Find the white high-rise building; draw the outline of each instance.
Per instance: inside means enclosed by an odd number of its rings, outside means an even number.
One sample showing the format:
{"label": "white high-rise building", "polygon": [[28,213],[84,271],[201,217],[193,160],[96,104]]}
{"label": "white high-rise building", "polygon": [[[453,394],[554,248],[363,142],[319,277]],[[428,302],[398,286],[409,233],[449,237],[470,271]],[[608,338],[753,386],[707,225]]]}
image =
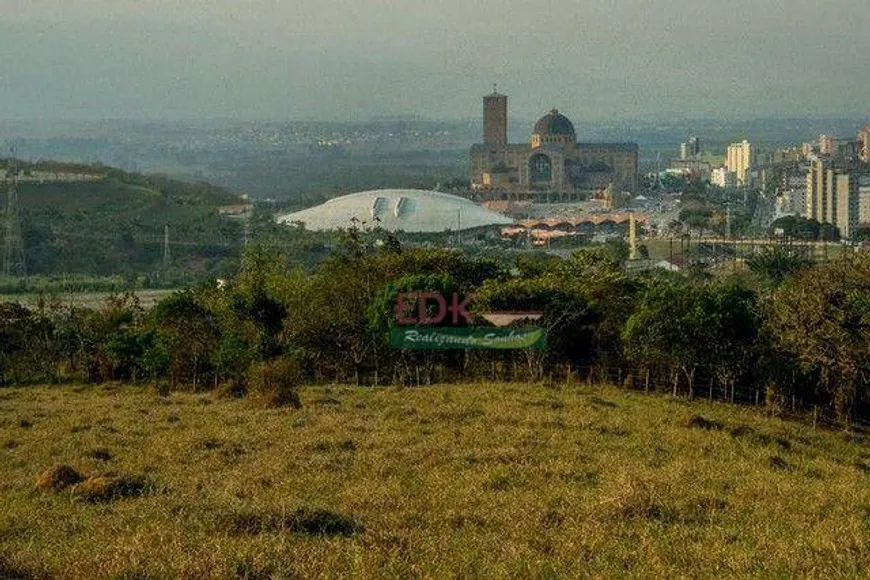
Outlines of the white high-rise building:
{"label": "white high-rise building", "polygon": [[829,156],[812,156],[810,160],[810,167],[807,177],[806,217],[822,223],[829,223],[839,228],[841,237],[848,238],[854,234],[859,224],[859,176],[855,166],[843,167],[835,166]]}
{"label": "white high-rise building", "polygon": [[755,154],[752,145],[746,139],[741,142],[729,145],[727,150],[726,167],[729,172],[733,172],[736,176],[736,181],[738,186],[747,185],[750,175],[749,173],[755,162]]}
{"label": "white high-rise building", "polygon": [[712,170],[710,179],[712,184],[724,188],[732,188],[736,186],[736,180],[734,172],[729,171],[727,167],[720,167]]}

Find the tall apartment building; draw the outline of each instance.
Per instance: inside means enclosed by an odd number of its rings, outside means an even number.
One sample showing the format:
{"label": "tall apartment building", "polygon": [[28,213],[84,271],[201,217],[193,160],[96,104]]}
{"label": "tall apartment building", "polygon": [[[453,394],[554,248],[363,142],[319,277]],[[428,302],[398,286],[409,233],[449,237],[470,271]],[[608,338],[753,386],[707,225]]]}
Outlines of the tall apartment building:
{"label": "tall apartment building", "polygon": [[858,140],[860,151],[860,158],[862,161],[870,163],[870,123],[859,132]]}
{"label": "tall apartment building", "polygon": [[741,141],[743,142],[730,144],[727,149],[726,166],[727,170],[735,174],[737,185],[740,186],[748,184],[749,172],[755,162],[755,156],[752,145],[746,140]]}
{"label": "tall apartment building", "polygon": [[838,138],[826,135],[820,135],[818,145],[818,150],[819,154],[824,155],[836,156],[849,158],[850,157],[858,157],[861,153],[861,135],[860,133],[857,140],[846,138]]}
{"label": "tall apartment building", "polygon": [[726,167],[720,167],[712,170],[710,179],[712,184],[726,189],[735,187],[736,183],[735,174],[727,169]]}
{"label": "tall apartment building", "polygon": [[691,136],[685,142],[681,143],[680,150],[680,160],[692,160],[700,158],[701,150],[699,137]]}
{"label": "tall apartment building", "polygon": [[859,224],[870,224],[870,186],[861,185],[859,188]]}
{"label": "tall apartment building", "polygon": [[829,223],[839,228],[841,236],[845,238],[851,237],[857,229],[859,222],[859,176],[856,164],[837,162],[829,156],[818,155],[810,157],[810,167],[807,176],[806,217],[822,223]]}

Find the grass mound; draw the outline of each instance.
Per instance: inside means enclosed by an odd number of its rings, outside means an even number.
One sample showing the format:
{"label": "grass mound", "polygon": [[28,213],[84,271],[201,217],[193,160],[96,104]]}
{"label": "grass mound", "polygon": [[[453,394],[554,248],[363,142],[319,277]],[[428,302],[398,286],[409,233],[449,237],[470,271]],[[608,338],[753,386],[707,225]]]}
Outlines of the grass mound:
{"label": "grass mound", "polygon": [[75,469],[67,465],[58,465],[47,470],[38,477],[35,484],[36,490],[45,490],[60,491],[68,487],[79,483],[85,478]]}
{"label": "grass mound", "polygon": [[225,514],[216,520],[217,528],[224,533],[235,536],[250,536],[265,533],[277,533],[286,532],[305,536],[350,537],[360,533],[365,529],[356,519],[328,510],[320,509],[299,508],[291,512],[252,512],[248,511]]}
{"label": "grass mound", "polygon": [[107,449],[103,447],[99,447],[91,450],[85,453],[85,457],[99,461],[110,461],[112,458],[111,452]]}
{"label": "grass mound", "polygon": [[706,430],[722,430],[724,427],[722,423],[712,420],[707,419],[699,415],[694,415],[687,421],[686,426],[690,428],[696,428]]}
{"label": "grass mound", "polygon": [[75,486],[73,492],[75,496],[85,501],[93,503],[111,501],[116,499],[138,497],[154,491],[154,484],[144,475],[126,475],[124,476],[93,476]]}
{"label": "grass mound", "polygon": [[11,557],[4,554],[0,553],[0,579],[21,580],[39,580],[51,578],[49,574],[35,569],[31,566],[15,560]]}
{"label": "grass mound", "polygon": [[301,400],[298,393],[296,378],[298,374],[298,370],[291,362],[284,359],[277,359],[269,362],[253,364],[249,370],[246,379],[246,385],[248,396],[255,405],[265,408],[275,408],[289,406],[298,409],[302,407]]}

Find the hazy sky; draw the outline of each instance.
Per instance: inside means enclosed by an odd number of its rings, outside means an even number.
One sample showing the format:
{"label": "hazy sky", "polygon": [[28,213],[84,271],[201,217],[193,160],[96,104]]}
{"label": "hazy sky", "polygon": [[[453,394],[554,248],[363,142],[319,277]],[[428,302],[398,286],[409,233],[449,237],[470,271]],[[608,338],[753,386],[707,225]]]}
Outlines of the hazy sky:
{"label": "hazy sky", "polygon": [[432,118],[477,118],[480,114],[480,99],[495,83],[510,96],[511,116],[531,119],[556,105],[574,119],[639,118],[715,116],[820,115],[870,116],[870,9],[864,0],[103,0],[0,0],[0,119],[196,118],[227,117],[250,119],[365,119],[373,115],[417,114]]}

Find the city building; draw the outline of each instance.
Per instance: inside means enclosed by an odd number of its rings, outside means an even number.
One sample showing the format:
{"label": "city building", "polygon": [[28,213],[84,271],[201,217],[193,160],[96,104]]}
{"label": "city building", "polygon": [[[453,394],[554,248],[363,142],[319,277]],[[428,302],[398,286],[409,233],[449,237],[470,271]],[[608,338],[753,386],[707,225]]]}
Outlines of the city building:
{"label": "city building", "polygon": [[741,186],[749,184],[749,173],[755,162],[754,151],[752,145],[746,140],[741,141],[743,142],[730,144],[727,149],[726,166],[729,172],[733,172],[736,177],[736,185]]}
{"label": "city building", "polygon": [[669,170],[674,170],[679,172],[681,176],[693,181],[705,181],[711,179],[711,165],[708,161],[704,161],[700,159],[672,159],[669,163]]}
{"label": "city building", "polygon": [[701,154],[700,138],[691,135],[686,142],[681,143],[680,150],[680,160],[691,160],[698,159]]}
{"label": "city building", "polygon": [[736,174],[728,169],[727,167],[720,167],[712,170],[710,180],[712,184],[722,188],[733,188],[737,186]]}
{"label": "city building", "polygon": [[860,158],[862,161],[870,163],[870,123],[859,132],[858,139],[860,150]]}
{"label": "city building", "polygon": [[838,156],[847,158],[857,156],[861,154],[861,135],[859,134],[858,139],[854,140],[845,138],[838,138],[820,134],[818,151],[820,155]]}
{"label": "city building", "polygon": [[806,190],[797,189],[781,191],[776,201],[776,218],[788,215],[802,215],[806,204],[805,198],[806,194]]}
{"label": "city building", "polygon": [[765,156],[767,164],[773,165],[798,163],[805,160],[807,155],[813,151],[811,146],[808,154],[804,148],[792,147],[787,148],[781,148],[775,149],[767,153]]}
{"label": "city building", "polygon": [[843,238],[851,237],[856,231],[859,221],[859,177],[856,164],[839,162],[829,155],[819,155],[810,157],[810,167],[807,174],[806,217],[838,227]]}
{"label": "city building", "polygon": [[535,125],[528,143],[512,144],[508,142],[507,96],[494,93],[483,98],[483,143],[473,145],[470,152],[471,186],[477,197],[484,200],[579,201],[591,198],[594,191],[613,186],[620,190],[635,192],[638,180],[638,146],[634,143],[578,143],[574,125],[570,120],[555,109],[540,118]]}
{"label": "city building", "polygon": [[870,185],[861,185],[859,188],[859,224],[864,225],[870,224]]}

